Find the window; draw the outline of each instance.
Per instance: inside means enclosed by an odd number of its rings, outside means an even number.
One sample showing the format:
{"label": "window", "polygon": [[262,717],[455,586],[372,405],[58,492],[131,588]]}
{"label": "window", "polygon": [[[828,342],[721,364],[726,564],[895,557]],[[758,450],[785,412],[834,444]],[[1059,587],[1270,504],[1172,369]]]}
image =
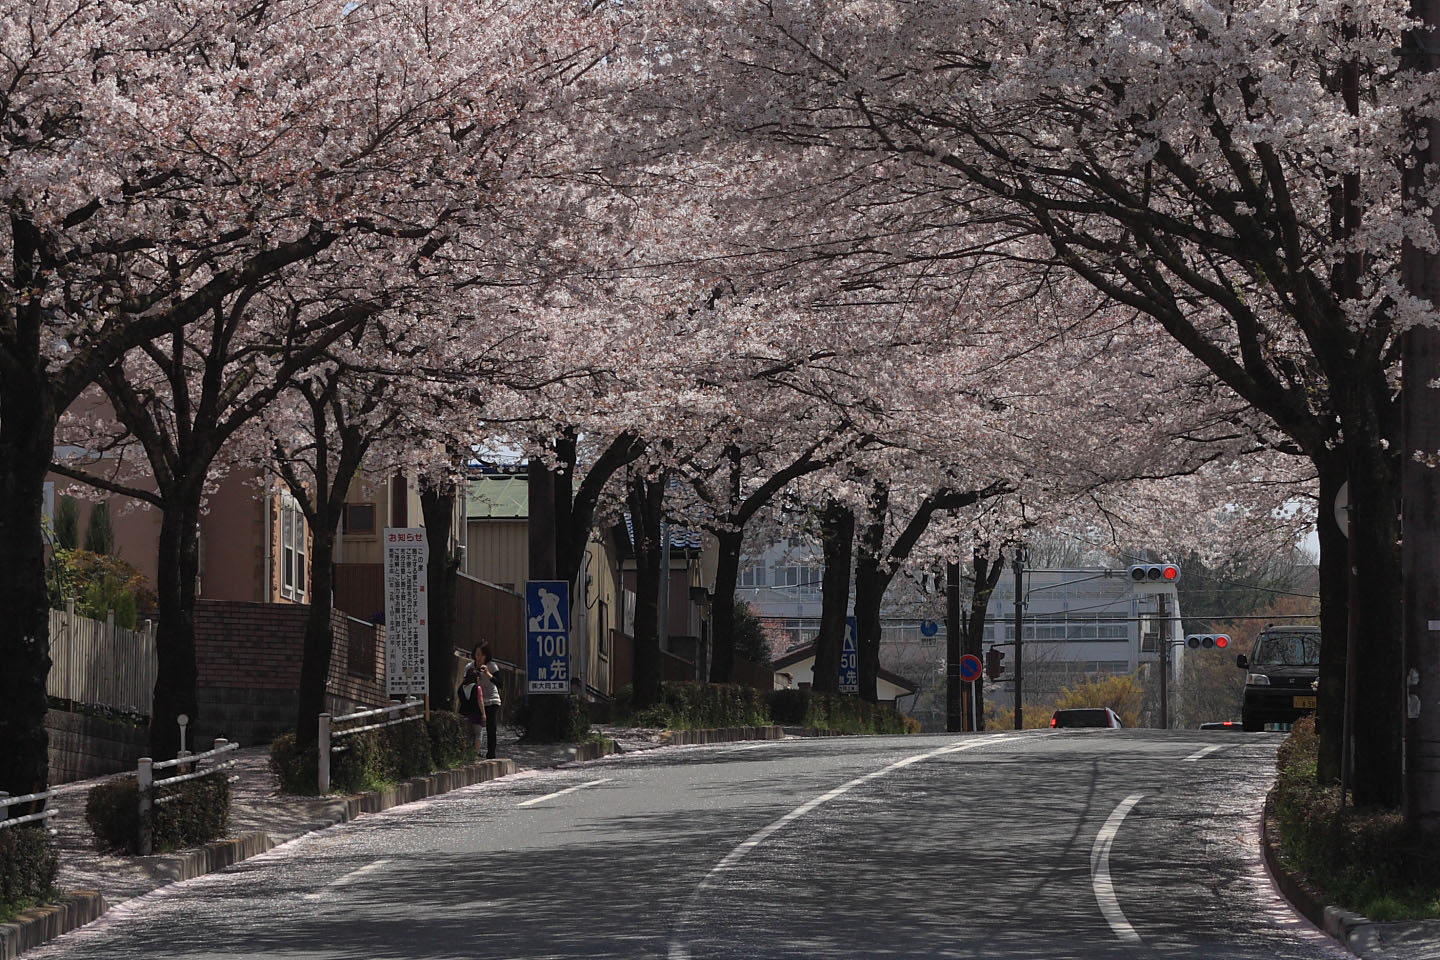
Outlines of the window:
{"label": "window", "polygon": [[610,644],[608,606],[604,599],[597,602],[597,617],[598,651],[602,657],[608,656]]}
{"label": "window", "polygon": [[351,535],[364,534],[369,534],[373,535],[376,531],[375,520],[375,505],[371,503],[346,503],[344,509],[344,532]]}
{"label": "window", "polygon": [[766,569],[763,563],[754,563],[745,566],[740,570],[738,578],[738,587],[762,587],[766,585]]}
{"label": "window", "polygon": [[303,515],[293,497],[287,493],[282,495],[281,508],[281,595],[288,599],[303,600],[305,595],[306,555],[306,528]]}

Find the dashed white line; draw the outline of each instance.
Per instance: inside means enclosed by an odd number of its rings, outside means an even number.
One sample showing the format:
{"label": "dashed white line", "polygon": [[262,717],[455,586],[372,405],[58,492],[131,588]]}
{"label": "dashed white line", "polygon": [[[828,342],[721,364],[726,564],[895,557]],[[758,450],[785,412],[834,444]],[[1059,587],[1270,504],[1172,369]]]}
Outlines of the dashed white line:
{"label": "dashed white line", "polygon": [[365,875],[376,871],[391,862],[390,859],[380,859],[343,875],[320,888],[306,895],[304,899],[314,900],[330,894],[337,889],[351,885]]}
{"label": "dashed white line", "polygon": [[1189,756],[1185,757],[1182,762],[1191,762],[1196,761],[1215,751],[1222,749],[1226,745],[1211,745],[1202,748]]}
{"label": "dashed white line", "polygon": [[1136,793],[1127,797],[1114,809],[1097,835],[1092,851],[1091,863],[1092,885],[1099,908],[1114,932],[1123,942],[1140,943],[1140,937],[1129,923],[1119,905],[1111,878],[1109,867],[1109,854],[1116,834],[1131,809],[1143,798],[1144,794]]}
{"label": "dashed white line", "polygon": [[551,799],[603,783],[610,782],[612,778],[604,778],[584,783],[525,801],[518,803],[516,807],[526,807],[544,802]]}

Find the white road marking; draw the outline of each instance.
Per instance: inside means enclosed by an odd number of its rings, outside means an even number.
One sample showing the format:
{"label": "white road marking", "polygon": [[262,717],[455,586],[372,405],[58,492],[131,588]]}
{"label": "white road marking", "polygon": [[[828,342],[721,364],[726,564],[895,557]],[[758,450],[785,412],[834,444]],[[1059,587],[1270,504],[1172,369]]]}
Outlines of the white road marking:
{"label": "white road marking", "polygon": [[[720,876],[731,869],[759,844],[788,824],[830,801],[846,793],[857,786],[927,759],[1013,738],[1013,736],[997,736],[981,739],[976,739],[904,758],[883,768],[861,776],[808,801],[752,834],[723,857],[700,882],[692,893],[690,900],[677,925],[677,929],[682,929],[700,894],[715,883]],[[676,941],[671,943],[669,950],[669,960],[688,960],[690,954],[685,944]]]}
{"label": "white road marking", "polygon": [[389,859],[380,859],[343,875],[335,880],[312,892],[305,895],[304,899],[309,900],[318,899],[331,893],[335,890],[352,884],[365,875],[376,871],[392,861]]}
{"label": "white road marking", "polygon": [[1120,908],[1110,875],[1109,858],[1111,847],[1118,830],[1131,809],[1143,798],[1144,794],[1136,793],[1127,797],[1114,809],[1097,835],[1092,851],[1091,861],[1092,883],[1095,897],[1102,913],[1114,932],[1123,942],[1140,943],[1140,937],[1128,921]]}
{"label": "white road marking", "polygon": [[1196,761],[1204,757],[1213,752],[1220,750],[1226,745],[1221,744],[1207,746],[1184,758],[1182,762],[1189,762]]}
{"label": "white road marking", "polygon": [[584,783],[525,801],[518,803],[516,807],[525,807],[540,803],[570,793],[606,782],[611,782],[611,778],[604,778]]}

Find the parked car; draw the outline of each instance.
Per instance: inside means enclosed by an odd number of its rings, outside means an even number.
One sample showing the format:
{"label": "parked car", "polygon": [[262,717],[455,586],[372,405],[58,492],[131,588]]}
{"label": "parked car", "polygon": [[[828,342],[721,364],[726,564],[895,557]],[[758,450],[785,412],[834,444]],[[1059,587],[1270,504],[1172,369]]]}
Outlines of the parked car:
{"label": "parked car", "polygon": [[1057,709],[1052,716],[1050,728],[1077,728],[1082,727],[1097,728],[1121,728],[1122,724],[1116,712],[1106,706],[1099,708],[1077,708]]}
{"label": "parked car", "polygon": [[1242,721],[1225,720],[1227,721],[1215,721],[1202,723],[1199,727],[1200,730],[1212,730],[1241,731],[1243,727]]}
{"label": "parked car", "polygon": [[1261,632],[1249,657],[1243,654],[1237,655],[1237,665],[1247,672],[1242,704],[1242,726],[1246,732],[1261,731],[1266,723],[1289,723],[1316,710],[1321,638],[1320,628],[1313,626],[1285,626],[1269,625]]}

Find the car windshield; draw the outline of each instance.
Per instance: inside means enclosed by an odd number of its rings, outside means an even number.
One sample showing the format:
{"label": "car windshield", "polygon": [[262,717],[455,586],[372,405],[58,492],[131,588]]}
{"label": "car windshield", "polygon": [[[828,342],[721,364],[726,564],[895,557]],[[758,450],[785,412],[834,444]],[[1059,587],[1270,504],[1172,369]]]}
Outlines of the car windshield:
{"label": "car windshield", "polygon": [[1102,727],[1109,726],[1109,719],[1105,709],[1072,709],[1060,710],[1055,713],[1056,727]]}
{"label": "car windshield", "polygon": [[1316,633],[1268,633],[1263,635],[1257,645],[1253,662],[1257,664],[1288,666],[1318,666],[1320,654],[1320,636]]}

